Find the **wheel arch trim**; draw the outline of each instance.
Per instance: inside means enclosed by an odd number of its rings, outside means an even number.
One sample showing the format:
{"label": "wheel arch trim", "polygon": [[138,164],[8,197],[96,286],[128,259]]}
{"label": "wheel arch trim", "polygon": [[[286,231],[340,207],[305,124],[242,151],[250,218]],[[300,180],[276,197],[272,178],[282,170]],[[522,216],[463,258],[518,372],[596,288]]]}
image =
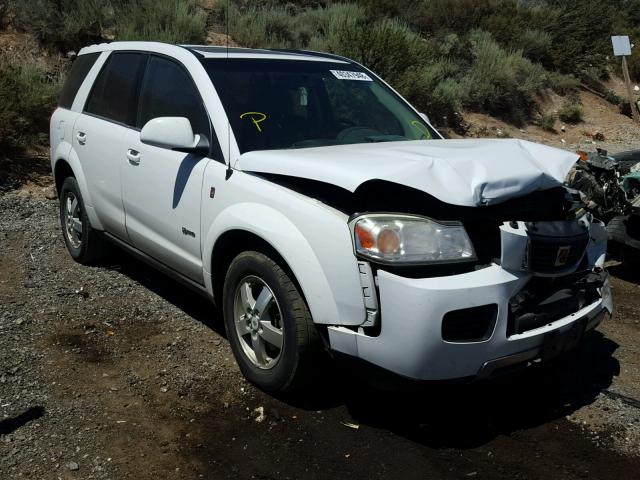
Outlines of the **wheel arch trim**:
{"label": "wheel arch trim", "polygon": [[[309,307],[314,323],[338,323],[338,308],[328,281],[319,260],[302,232],[282,213],[266,205],[245,202],[233,205],[218,215],[206,233],[203,246],[203,263],[207,290],[213,295],[212,261],[214,252],[224,234],[234,231],[245,231],[259,238],[272,248],[285,262],[295,277],[295,280],[300,287]],[[249,219],[260,219],[259,223]]]}
{"label": "wheel arch trim", "polygon": [[53,157],[52,168],[56,182],[56,186],[59,186],[56,178],[58,170],[64,162],[69,167],[78,184],[84,205],[91,224],[92,228],[99,230],[104,230],[102,225],[93,208],[93,202],[81,164],[78,155],[68,142],[61,142],[55,152]]}

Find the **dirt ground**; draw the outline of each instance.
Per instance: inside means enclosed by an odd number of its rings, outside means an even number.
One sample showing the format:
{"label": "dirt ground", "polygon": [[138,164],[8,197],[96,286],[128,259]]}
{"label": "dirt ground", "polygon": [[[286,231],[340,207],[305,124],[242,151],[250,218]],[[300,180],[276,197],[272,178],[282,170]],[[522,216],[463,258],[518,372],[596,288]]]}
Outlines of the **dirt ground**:
{"label": "dirt ground", "polygon": [[[542,143],[572,151],[580,150],[593,151],[597,148],[602,148],[611,153],[640,148],[639,136],[640,130],[631,118],[619,114],[618,108],[592,93],[585,91],[581,91],[579,96],[583,111],[584,121],[574,125],[557,120],[555,126],[555,132],[548,132],[535,125],[530,125],[521,129],[490,116],[472,112],[464,112],[464,119],[471,126],[466,136],[475,137],[496,137],[519,138]],[[548,114],[556,114],[566,100],[554,94],[551,94],[540,103],[541,112]],[[612,89],[619,91],[619,80],[615,79],[609,84]]]}
{"label": "dirt ground", "polygon": [[406,392],[390,392],[366,386],[343,364],[328,365],[327,379],[299,399],[275,399],[244,382],[229,350],[219,314],[208,302],[123,253],[114,252],[102,266],[86,267],[73,263],[63,245],[57,217],[57,200],[48,197],[50,176],[29,177],[27,186],[17,189],[10,185],[0,195],[0,479],[189,479],[452,478],[523,479],[640,478],[640,365],[639,284],[619,267],[612,267],[617,313],[587,338],[580,351],[551,368],[533,370],[488,383],[462,386],[433,385]]}

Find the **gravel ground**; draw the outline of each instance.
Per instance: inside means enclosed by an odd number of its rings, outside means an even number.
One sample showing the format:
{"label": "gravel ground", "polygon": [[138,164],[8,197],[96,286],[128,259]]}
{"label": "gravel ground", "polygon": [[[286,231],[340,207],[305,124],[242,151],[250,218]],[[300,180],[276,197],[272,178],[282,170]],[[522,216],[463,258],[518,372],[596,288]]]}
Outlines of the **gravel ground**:
{"label": "gravel ground", "polygon": [[115,251],[100,267],[85,267],[74,263],[65,251],[57,219],[57,200],[44,198],[46,189],[34,186],[0,194],[0,479],[29,478],[35,479],[350,478],[466,478],[517,479],[638,478],[640,467],[640,367],[639,284],[619,267],[612,267],[617,313],[586,339],[582,349],[552,368],[537,369],[489,383],[467,386],[434,386],[396,394],[366,387],[342,365],[335,365],[317,389],[297,399],[280,400],[263,394],[244,381],[232,357],[217,311],[206,301],[126,255]]}

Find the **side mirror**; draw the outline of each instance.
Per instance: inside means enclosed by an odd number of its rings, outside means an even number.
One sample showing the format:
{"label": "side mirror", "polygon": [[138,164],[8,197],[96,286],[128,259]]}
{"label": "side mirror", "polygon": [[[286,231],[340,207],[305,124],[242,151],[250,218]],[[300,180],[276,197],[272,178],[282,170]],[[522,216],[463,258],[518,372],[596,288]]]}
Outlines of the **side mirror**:
{"label": "side mirror", "polygon": [[194,135],[190,122],[186,117],[159,117],[150,120],[145,124],[140,133],[140,138],[141,142],[158,147],[205,156],[209,153],[209,141],[204,135]]}
{"label": "side mirror", "polygon": [[423,113],[420,113],[421,118],[425,121],[430,125],[431,123],[429,118],[427,114]]}

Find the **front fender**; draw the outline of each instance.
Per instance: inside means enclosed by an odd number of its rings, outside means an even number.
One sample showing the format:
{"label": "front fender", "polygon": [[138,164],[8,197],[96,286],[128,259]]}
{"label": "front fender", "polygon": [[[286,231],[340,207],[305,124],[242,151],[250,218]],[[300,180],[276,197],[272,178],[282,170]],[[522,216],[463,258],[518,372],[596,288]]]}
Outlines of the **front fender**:
{"label": "front fender", "polygon": [[[245,230],[261,238],[272,246],[285,260],[295,276],[305,297],[315,323],[332,324],[342,323],[347,317],[356,315],[361,324],[364,318],[364,308],[360,295],[360,309],[343,305],[339,306],[336,300],[336,291],[340,292],[342,285],[331,285],[322,264],[308,240],[292,221],[279,211],[266,205],[249,202],[231,205],[217,216],[206,234],[203,255],[203,263],[205,267],[207,286],[211,292],[211,273],[207,271],[210,267],[214,248],[217,239],[226,232],[232,230]],[[354,282],[346,270],[344,277],[344,292],[351,292],[350,284]],[[322,226],[318,223],[317,230],[307,233],[319,239],[323,238]],[[342,265],[343,269],[348,269],[348,265]],[[337,278],[333,275],[333,284]]]}

